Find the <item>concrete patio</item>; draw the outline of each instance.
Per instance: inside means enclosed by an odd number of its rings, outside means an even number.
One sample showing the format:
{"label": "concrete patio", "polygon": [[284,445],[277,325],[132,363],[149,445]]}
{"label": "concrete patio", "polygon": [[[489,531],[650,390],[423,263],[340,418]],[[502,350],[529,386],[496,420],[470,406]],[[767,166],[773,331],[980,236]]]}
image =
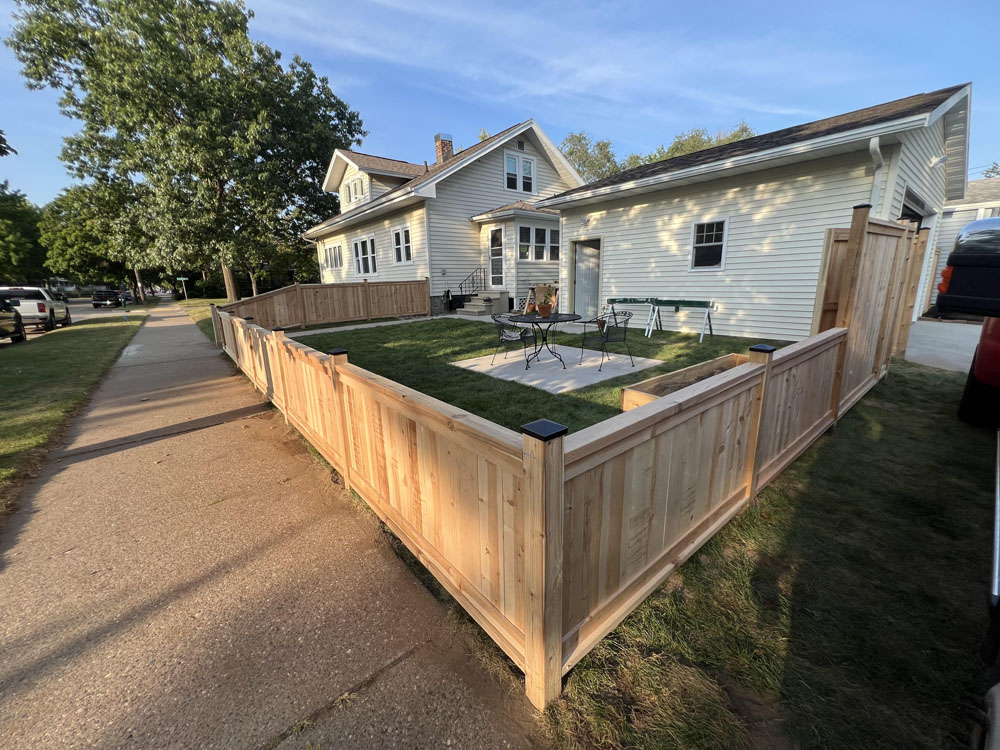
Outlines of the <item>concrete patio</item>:
{"label": "concrete patio", "polygon": [[555,345],[553,347],[565,361],[566,368],[544,348],[538,360],[532,359],[529,369],[525,369],[525,358],[520,350],[510,349],[505,359],[503,351],[497,353],[494,365],[493,354],[450,363],[453,365],[501,379],[513,381],[541,389],[554,394],[559,394],[585,387],[613,378],[638,372],[663,363],[659,360],[638,357],[634,357],[634,368],[626,353],[611,353],[611,359],[605,358],[601,369],[601,352],[586,349],[581,363],[579,348]]}

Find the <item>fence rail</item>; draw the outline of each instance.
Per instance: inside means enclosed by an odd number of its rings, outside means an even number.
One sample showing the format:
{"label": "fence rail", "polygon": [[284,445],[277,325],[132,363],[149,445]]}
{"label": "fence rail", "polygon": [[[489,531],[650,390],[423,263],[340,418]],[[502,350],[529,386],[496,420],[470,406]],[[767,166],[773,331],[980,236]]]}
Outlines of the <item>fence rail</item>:
{"label": "fence rail", "polygon": [[246,375],[285,415],[524,672],[527,696],[539,709],[558,695],[563,676],[670,574],[824,432],[884,374],[889,350],[884,333],[892,328],[904,278],[894,253],[902,247],[893,225],[869,222],[866,210],[856,211],[849,251],[839,263],[857,280],[859,267],[867,273],[839,308],[854,328],[835,327],[778,351],[766,345],[751,347],[748,358],[731,359],[730,368],[568,436],[564,427],[543,419],[522,427],[522,435],[351,364],[344,349],[323,354],[218,308],[212,310],[218,343]]}
{"label": "fence rail", "polygon": [[334,284],[297,284],[218,307],[222,311],[244,318],[252,318],[256,324],[268,329],[365,320],[376,318],[430,314],[430,300],[429,279],[415,281],[357,282]]}

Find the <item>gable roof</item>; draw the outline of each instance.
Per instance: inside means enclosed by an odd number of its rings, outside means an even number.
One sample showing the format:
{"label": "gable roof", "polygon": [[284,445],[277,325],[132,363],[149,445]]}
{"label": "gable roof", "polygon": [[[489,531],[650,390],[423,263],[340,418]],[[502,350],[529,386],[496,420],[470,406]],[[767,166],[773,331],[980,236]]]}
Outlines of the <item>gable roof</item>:
{"label": "gable roof", "polygon": [[950,207],[974,204],[992,203],[1000,206],[1000,177],[996,178],[987,178],[968,182],[966,194],[964,199],[948,202],[945,207]]}
{"label": "gable roof", "polygon": [[970,84],[962,84],[927,93],[923,93],[835,116],[783,129],[684,155],[639,166],[567,191],[538,203],[543,206],[554,205],[598,194],[606,194],[644,185],[668,181],[673,177],[696,170],[709,171],[723,169],[753,160],[762,161],[766,155],[786,153],[798,147],[803,150],[810,144],[833,140],[854,133],[855,139],[867,137],[866,131],[873,131],[870,135],[878,135],[879,126],[902,123],[911,119],[917,120],[910,127],[925,126],[945,112],[948,104],[968,91]]}
{"label": "gable roof", "polygon": [[341,151],[360,169],[364,171],[406,175],[413,177],[420,175],[427,171],[427,165],[412,163],[400,160],[384,157],[366,154],[354,151]]}
{"label": "gable roof", "polygon": [[[335,227],[348,226],[360,220],[376,216],[389,208],[401,207],[435,195],[434,185],[438,182],[500,146],[508,140],[531,129],[543,144],[542,151],[562,175],[579,184],[584,182],[561,153],[538,126],[532,118],[506,129],[463,150],[441,163],[428,166],[420,165],[420,174],[386,192],[374,200],[336,216],[308,230],[304,235],[308,240],[318,237]],[[411,163],[388,160],[401,164]],[[382,157],[368,157],[376,160]]]}
{"label": "gable roof", "polygon": [[556,217],[560,214],[557,209],[541,208],[534,204],[523,201],[518,201],[486,211],[471,217],[472,221],[480,223],[506,217],[526,214]]}

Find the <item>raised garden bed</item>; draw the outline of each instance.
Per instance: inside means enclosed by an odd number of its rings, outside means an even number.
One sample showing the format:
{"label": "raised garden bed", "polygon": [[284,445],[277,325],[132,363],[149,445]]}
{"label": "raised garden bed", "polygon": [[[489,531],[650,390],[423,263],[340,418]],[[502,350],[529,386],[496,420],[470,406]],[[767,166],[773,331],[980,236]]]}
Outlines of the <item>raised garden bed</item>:
{"label": "raised garden bed", "polygon": [[676,371],[644,380],[622,389],[621,398],[621,410],[626,411],[639,407],[656,399],[687,387],[695,383],[733,368],[750,360],[747,355],[732,353]]}

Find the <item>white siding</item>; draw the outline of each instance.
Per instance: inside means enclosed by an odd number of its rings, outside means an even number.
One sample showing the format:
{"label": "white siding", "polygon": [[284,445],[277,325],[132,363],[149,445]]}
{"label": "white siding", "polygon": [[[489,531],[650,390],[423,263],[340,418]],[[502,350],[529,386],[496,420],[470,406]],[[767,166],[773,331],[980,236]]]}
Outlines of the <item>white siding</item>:
{"label": "white siding", "polygon": [[[574,240],[601,238],[601,298],[629,296],[715,300],[719,308],[712,315],[716,333],[796,340],[809,335],[826,228],[850,226],[853,205],[869,200],[873,178],[865,172],[871,161],[867,151],[628,198],[600,205],[562,211],[562,240],[561,287],[568,290],[570,251]],[[728,231],[724,270],[690,271],[693,223],[726,218]],[[700,311],[674,313],[665,307],[662,317],[666,328],[695,332],[701,323]],[[563,294],[562,309],[569,309],[570,294]]]}
{"label": "white siding", "polygon": [[[369,176],[365,173],[359,171],[353,164],[348,164],[343,177],[337,191],[340,198],[342,212],[346,212],[366,204],[371,200],[371,182]],[[350,203],[346,202],[347,195],[346,186],[349,182],[360,175],[364,186],[364,196],[362,200],[355,200]]]}
{"label": "white siding", "polygon": [[[520,200],[533,201],[559,193],[574,186],[563,180],[544,156],[523,135],[512,139],[454,174],[444,179],[436,185],[436,197],[427,200],[431,254],[431,295],[439,295],[449,288],[457,294],[458,285],[475,269],[483,265],[482,239],[479,226],[470,220],[471,216]],[[525,155],[535,156],[535,171],[536,193],[530,194],[509,190],[504,187],[504,150],[515,151],[517,138],[525,140]]]}
{"label": "white siding", "polygon": [[891,219],[897,219],[901,213],[905,189],[908,187],[927,203],[929,209],[939,213],[944,203],[946,172],[943,164],[933,168],[929,166],[932,159],[945,154],[943,123],[940,119],[928,127],[906,132],[901,135],[902,145],[897,181],[893,188],[893,199],[890,214]]}
{"label": "white siding", "polygon": [[371,200],[375,199],[405,182],[409,180],[405,178],[396,178],[380,175],[368,175],[369,181],[369,188]]}
{"label": "white siding", "polygon": [[[419,280],[428,276],[424,206],[419,206],[381,217],[368,223],[348,228],[341,233],[324,237],[317,243],[317,255],[323,283],[335,283],[358,280],[365,278],[375,281]],[[377,275],[360,277],[355,272],[352,243],[355,238],[371,235],[375,235]],[[413,264],[397,265],[393,263],[394,257],[391,235],[392,228],[406,224],[410,228],[411,245]],[[339,269],[324,267],[324,247],[341,245],[344,266]]]}

